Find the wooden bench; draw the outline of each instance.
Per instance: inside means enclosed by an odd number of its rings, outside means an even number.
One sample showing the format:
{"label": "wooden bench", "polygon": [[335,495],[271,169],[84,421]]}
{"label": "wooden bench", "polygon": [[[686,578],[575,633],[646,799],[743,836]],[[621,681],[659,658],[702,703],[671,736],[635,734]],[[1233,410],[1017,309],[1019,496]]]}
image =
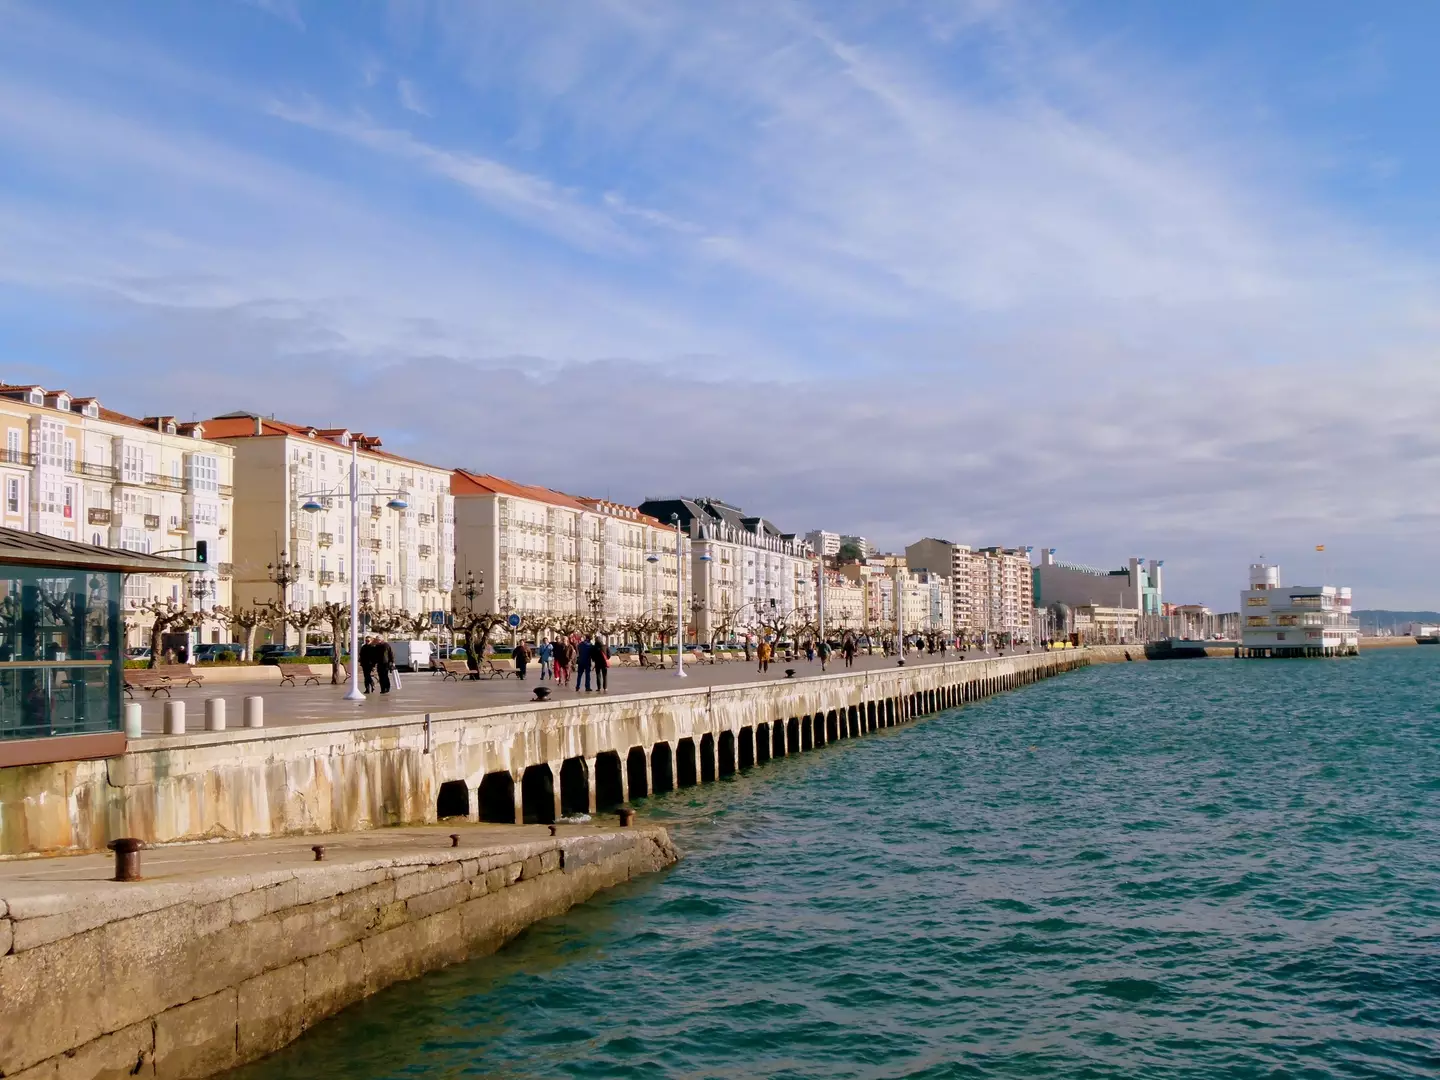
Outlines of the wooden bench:
{"label": "wooden bench", "polygon": [[151,670],[169,677],[173,683],[188,687],[193,686],[198,687],[202,685],[205,677],[202,673],[196,672],[192,666],[184,664],[172,664],[168,665],[161,665]]}
{"label": "wooden bench", "polygon": [[442,674],[442,682],[451,679],[458,681],[462,679],[478,679],[478,673],[471,670],[465,661],[443,660],[438,660],[434,662],[433,672]]}
{"label": "wooden bench", "polygon": [[[279,686],[311,685],[320,685],[323,677],[328,679],[332,670],[331,664],[327,663],[322,665],[312,664],[291,664],[277,665],[281,672]],[[347,665],[342,663],[338,666],[342,682],[348,680],[349,674]],[[296,679],[301,680],[297,685]]]}
{"label": "wooden bench", "polygon": [[515,668],[512,659],[507,657],[501,658],[490,657],[484,660],[477,675],[488,679],[503,678],[510,676],[519,677],[519,673]]}
{"label": "wooden bench", "polygon": [[171,697],[171,677],[153,669],[129,669],[124,672],[124,692],[133,697],[136,690],[148,690],[153,698],[162,689]]}

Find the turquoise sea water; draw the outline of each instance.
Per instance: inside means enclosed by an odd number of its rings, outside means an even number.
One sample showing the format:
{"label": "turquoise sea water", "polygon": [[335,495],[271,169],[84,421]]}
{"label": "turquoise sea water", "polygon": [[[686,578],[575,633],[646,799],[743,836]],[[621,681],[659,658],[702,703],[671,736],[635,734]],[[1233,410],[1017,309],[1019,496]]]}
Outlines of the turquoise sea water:
{"label": "turquoise sea water", "polygon": [[674,870],[626,886],[531,930],[499,954],[393,988],[321,1025],[278,1055],[240,1072],[248,1080],[322,1077],[876,1077],[1237,1078],[1440,1077],[1440,647],[1329,661],[1192,661],[1102,666],[640,804],[645,818],[668,822],[686,857]]}

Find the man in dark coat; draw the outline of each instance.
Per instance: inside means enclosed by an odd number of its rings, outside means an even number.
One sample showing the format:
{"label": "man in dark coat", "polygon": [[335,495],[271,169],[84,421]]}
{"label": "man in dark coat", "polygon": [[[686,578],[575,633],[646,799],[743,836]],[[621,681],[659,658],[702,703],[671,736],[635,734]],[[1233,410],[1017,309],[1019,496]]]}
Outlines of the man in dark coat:
{"label": "man in dark coat", "polygon": [[359,647],[359,660],[364,680],[364,693],[373,693],[375,688],[374,679],[377,662],[377,648],[374,636],[367,636],[364,644]]}
{"label": "man in dark coat", "polygon": [[605,643],[597,638],[593,646],[592,655],[592,660],[595,676],[597,691],[606,691],[608,684],[608,648]]}
{"label": "man in dark coat", "polygon": [[374,654],[381,694],[388,694],[390,690],[390,674],[394,667],[395,659],[393,649],[388,641],[380,640],[376,642]]}
{"label": "man in dark coat", "polygon": [[576,679],[575,690],[580,691],[582,679],[587,692],[591,690],[591,674],[593,662],[593,647],[588,638],[582,638],[578,646],[576,654]]}

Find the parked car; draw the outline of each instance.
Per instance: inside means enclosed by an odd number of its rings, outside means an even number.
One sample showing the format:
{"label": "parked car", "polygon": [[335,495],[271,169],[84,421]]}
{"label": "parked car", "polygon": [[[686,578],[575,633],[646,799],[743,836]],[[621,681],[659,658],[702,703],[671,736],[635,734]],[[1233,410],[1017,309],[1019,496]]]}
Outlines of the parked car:
{"label": "parked car", "polygon": [[[311,645],[306,648],[304,656],[308,658],[316,658],[328,660],[333,657],[333,647],[329,645]],[[342,648],[342,655],[344,651]]]}
{"label": "parked car", "polygon": [[394,655],[396,668],[402,671],[418,671],[430,666],[433,646],[432,642],[424,640],[412,640],[402,639],[389,642]]}
{"label": "parked car", "polygon": [[151,657],[151,650],[148,646],[129,649],[126,652],[126,660],[149,660]]}
{"label": "parked car", "polygon": [[281,646],[272,644],[263,647],[257,651],[257,658],[261,664],[279,664],[282,659],[298,658],[301,654],[295,646]]}
{"label": "parked car", "polygon": [[243,654],[243,645],[231,642],[232,643],[202,643],[197,646],[194,653],[195,661],[200,662],[215,661],[222,655],[228,653],[233,654],[235,659],[239,659]]}

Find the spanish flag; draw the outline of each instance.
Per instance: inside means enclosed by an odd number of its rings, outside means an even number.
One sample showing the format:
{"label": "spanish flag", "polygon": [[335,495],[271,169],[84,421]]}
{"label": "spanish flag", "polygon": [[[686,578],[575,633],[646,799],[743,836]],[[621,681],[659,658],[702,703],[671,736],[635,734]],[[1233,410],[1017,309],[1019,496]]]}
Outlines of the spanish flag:
{"label": "spanish flag", "polygon": [[1316,545],[1315,549],[1317,552],[1321,552],[1325,551],[1325,544]]}

